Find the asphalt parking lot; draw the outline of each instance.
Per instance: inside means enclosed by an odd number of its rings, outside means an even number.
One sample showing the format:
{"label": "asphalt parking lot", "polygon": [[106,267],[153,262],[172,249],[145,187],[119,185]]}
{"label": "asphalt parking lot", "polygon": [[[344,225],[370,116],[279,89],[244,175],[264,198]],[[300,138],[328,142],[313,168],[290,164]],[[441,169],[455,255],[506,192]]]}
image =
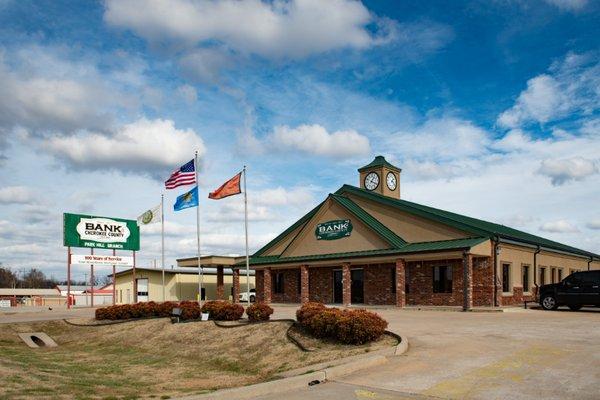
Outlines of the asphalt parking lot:
{"label": "asphalt parking lot", "polygon": [[[339,398],[356,399],[412,399],[434,398],[461,399],[600,399],[600,308],[574,312],[563,310],[556,311],[530,310],[516,308],[500,313],[473,313],[384,309],[374,310],[388,320],[391,329],[409,338],[409,350],[404,356],[391,358],[388,364],[360,372],[304,390],[286,394],[286,400]],[[287,307],[276,307],[275,317],[291,317],[295,309]],[[260,399],[282,398],[277,396],[267,396]]]}

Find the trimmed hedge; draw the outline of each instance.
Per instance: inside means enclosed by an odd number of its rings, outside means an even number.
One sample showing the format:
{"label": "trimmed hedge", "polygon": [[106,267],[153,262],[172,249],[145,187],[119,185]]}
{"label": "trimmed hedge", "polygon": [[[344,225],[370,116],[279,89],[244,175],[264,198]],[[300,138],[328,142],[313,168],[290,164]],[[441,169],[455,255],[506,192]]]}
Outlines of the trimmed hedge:
{"label": "trimmed hedge", "polygon": [[180,320],[193,320],[200,319],[202,312],[210,312],[210,319],[221,320],[239,320],[243,314],[244,310],[242,306],[238,304],[234,304],[224,301],[207,301],[201,309],[196,301],[183,301],[181,302],[166,302],[160,303],[150,302],[131,304],[116,305],[96,309],[94,317],[98,320],[121,320],[135,318],[166,317],[171,316],[173,308],[181,308]]}
{"label": "trimmed hedge", "polygon": [[240,304],[232,303],[225,301],[207,301],[202,307],[201,311],[204,313],[209,313],[209,318],[214,320],[227,321],[233,321],[241,319],[244,312],[244,308]]}
{"label": "trimmed hedge", "polygon": [[356,310],[329,308],[320,303],[309,302],[296,311],[297,321],[307,330],[316,337],[323,338],[332,338],[347,344],[363,344],[380,338],[384,333],[387,326],[387,322],[377,314],[369,311],[360,309]]}
{"label": "trimmed hedge", "polygon": [[266,321],[270,319],[270,315],[272,315],[274,311],[271,307],[266,304],[262,303],[254,303],[246,308],[246,313],[248,317],[249,321],[253,322],[262,321]]}

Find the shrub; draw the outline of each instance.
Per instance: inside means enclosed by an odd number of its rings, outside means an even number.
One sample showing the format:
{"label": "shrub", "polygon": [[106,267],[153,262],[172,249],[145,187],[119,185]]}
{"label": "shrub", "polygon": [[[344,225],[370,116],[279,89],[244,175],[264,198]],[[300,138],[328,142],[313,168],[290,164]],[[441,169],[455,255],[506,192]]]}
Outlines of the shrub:
{"label": "shrub", "polygon": [[192,320],[199,319],[201,315],[201,309],[198,303],[193,301],[184,301],[178,304],[181,311],[180,320]]}
{"label": "shrub", "polygon": [[318,338],[333,337],[336,335],[337,322],[340,317],[341,310],[334,308],[326,308],[320,312],[316,314],[309,320],[307,325],[312,334]]}
{"label": "shrub", "polygon": [[219,320],[232,321],[239,320],[242,316],[244,312],[243,306],[225,301],[207,301],[201,309],[203,313],[209,313],[209,318],[215,320]]}
{"label": "shrub", "polygon": [[300,307],[296,312],[296,318],[298,322],[302,325],[307,325],[312,317],[318,314],[326,309],[325,305],[321,303],[317,302],[307,302]]}
{"label": "shrub", "polygon": [[380,338],[384,333],[387,326],[387,322],[377,314],[366,310],[342,310],[335,308],[328,308],[320,303],[306,303],[296,313],[298,322],[308,331],[316,337],[323,338],[329,337],[347,344],[363,344]]}
{"label": "shrub", "polygon": [[246,308],[246,313],[248,317],[251,322],[262,321],[266,321],[270,319],[270,315],[272,315],[274,311],[271,307],[266,304],[262,303],[254,303]]}
{"label": "shrub", "polygon": [[383,335],[388,324],[385,320],[375,313],[364,310],[344,310],[340,314],[336,323],[335,336],[340,342],[351,344],[363,344],[378,339]]}

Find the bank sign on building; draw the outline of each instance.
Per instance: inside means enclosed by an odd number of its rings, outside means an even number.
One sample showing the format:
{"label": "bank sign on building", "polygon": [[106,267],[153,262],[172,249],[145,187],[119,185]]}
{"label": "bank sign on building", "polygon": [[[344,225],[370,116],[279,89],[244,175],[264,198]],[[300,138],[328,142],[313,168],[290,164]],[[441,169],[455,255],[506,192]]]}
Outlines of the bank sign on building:
{"label": "bank sign on building", "polygon": [[116,218],[64,213],[64,246],[110,249],[121,250],[131,250],[136,251],[140,249],[140,241],[139,228],[136,221]]}

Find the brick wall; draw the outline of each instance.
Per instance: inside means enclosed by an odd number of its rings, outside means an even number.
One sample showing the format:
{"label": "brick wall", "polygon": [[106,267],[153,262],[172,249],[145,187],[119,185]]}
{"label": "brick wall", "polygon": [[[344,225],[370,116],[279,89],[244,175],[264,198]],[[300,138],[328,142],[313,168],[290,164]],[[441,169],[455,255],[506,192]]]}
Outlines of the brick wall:
{"label": "brick wall", "polygon": [[491,257],[482,257],[480,258],[474,258],[473,263],[473,306],[493,306],[494,285],[493,264]]}
{"label": "brick wall", "polygon": [[535,296],[533,295],[523,295],[523,287],[514,286],[513,288],[512,295],[502,294],[500,298],[500,304],[503,306],[518,305],[522,305],[526,301],[530,301],[534,300]]}
{"label": "brick wall", "polygon": [[[406,296],[406,304],[414,305],[463,306],[463,259],[458,259],[440,261],[406,262],[406,278],[409,290]],[[365,304],[372,305],[396,305],[396,295],[392,289],[392,270],[396,264],[376,264],[363,266],[352,264],[351,268],[364,268],[364,292]],[[491,306],[493,299],[493,263],[490,257],[473,257],[473,306]],[[329,303],[333,302],[333,270],[343,268],[339,267],[308,267],[309,295],[309,300]],[[284,270],[272,270],[273,279],[276,272],[284,272],[284,294],[272,293],[272,302],[282,302],[299,303],[301,299],[298,290],[298,267]],[[452,268],[453,285],[451,293],[433,293],[433,267],[446,265]],[[515,296],[501,297],[502,304],[518,304],[532,296],[524,297],[517,292],[519,288],[515,288]],[[259,269],[256,274],[256,288],[259,301],[263,300],[263,272]]]}
{"label": "brick wall", "polygon": [[[454,260],[413,262],[408,262],[406,266],[408,273],[407,279],[409,286],[409,292],[407,295],[407,304],[411,305],[456,306],[463,306],[463,286],[462,259],[456,259]],[[433,293],[433,266],[445,266],[443,265],[452,267],[452,276],[453,280],[451,293]]]}
{"label": "brick wall", "polygon": [[374,305],[394,305],[396,300],[396,295],[392,289],[393,282],[392,277],[392,271],[395,271],[395,264],[381,264],[377,265],[373,265],[363,266],[364,272],[364,290],[365,304]]}
{"label": "brick wall", "polygon": [[310,301],[316,301],[326,303],[331,303],[333,300],[333,267],[320,267],[318,268],[309,268],[309,297]]}
{"label": "brick wall", "polygon": [[275,291],[272,291],[272,302],[277,303],[300,303],[300,294],[298,291],[298,278],[299,268],[295,268],[297,269],[272,270],[272,281],[275,282],[275,274],[279,273],[283,273],[284,287],[284,293],[275,293]]}

